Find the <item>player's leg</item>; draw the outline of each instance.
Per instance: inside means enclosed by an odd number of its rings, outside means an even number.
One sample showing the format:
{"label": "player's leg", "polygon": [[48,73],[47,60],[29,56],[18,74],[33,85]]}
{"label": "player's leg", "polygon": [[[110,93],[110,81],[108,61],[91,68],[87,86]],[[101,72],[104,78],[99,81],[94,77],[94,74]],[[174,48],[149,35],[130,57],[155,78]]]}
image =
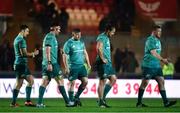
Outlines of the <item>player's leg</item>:
{"label": "player's leg", "polygon": [[105,100],[106,96],[112,87],[115,83],[117,79],[116,76],[117,75],[110,75],[109,79],[108,77],[109,81],[106,85],[105,83],[105,85],[103,93],[103,100]]}
{"label": "player's leg", "polygon": [[153,73],[153,69],[152,68],[142,67],[142,73],[143,77],[140,85],[138,93],[138,97],[136,107],[147,107],[147,105],[143,104],[142,101],[143,96],[145,88],[146,88],[149,82],[149,81],[152,77]]}
{"label": "player's leg", "polygon": [[45,107],[45,105],[43,103],[43,99],[44,93],[48,84],[49,84],[50,80],[48,76],[43,76],[42,81],[42,82],[39,88],[39,92],[38,101],[36,106],[39,107]]}
{"label": "player's leg", "polygon": [[21,78],[18,78],[17,76],[16,81],[16,83],[14,89],[13,90],[13,94],[12,101],[10,105],[12,107],[18,107],[18,104],[16,102],[19,92],[20,88],[22,87],[23,81],[25,79]]}
{"label": "player's leg", "polygon": [[68,92],[69,98],[71,102],[74,101],[74,92],[75,80],[71,81],[69,81],[69,85]]}
{"label": "player's leg", "polygon": [[64,80],[61,69],[60,68],[59,64],[53,64],[53,69],[52,74],[54,77],[58,85],[58,88],[63,97],[64,101],[65,101],[66,105],[69,104],[69,99],[66,93],[66,91],[64,87]]}
{"label": "player's leg", "polygon": [[87,77],[84,77],[80,78],[81,82],[80,87],[79,85],[78,90],[75,96],[76,100],[77,99],[79,98],[81,94],[84,90],[86,87],[88,83],[88,78]]}
{"label": "player's leg", "polygon": [[103,86],[103,90],[102,94],[103,92],[103,97],[101,98],[99,103],[100,107],[109,107],[111,106],[107,105],[106,100],[105,100],[107,95],[112,87],[116,81],[117,77],[116,78],[114,67],[113,69],[112,64],[107,64],[103,65],[103,73],[104,71],[102,79],[103,78],[108,78],[109,80],[110,81]]}
{"label": "player's leg", "polygon": [[177,103],[175,102],[177,101],[168,101],[166,94],[166,91],[164,85],[164,77],[160,76],[158,76],[154,79],[157,81],[160,92],[161,96],[163,100],[164,105],[165,107],[169,107]]}
{"label": "player's leg", "polygon": [[86,77],[82,77],[80,78],[81,82],[80,86],[78,88],[77,94],[76,92],[74,99],[75,101],[75,105],[83,106],[82,105],[79,98],[82,93],[86,87],[88,83],[88,78]]}
{"label": "player's leg", "polygon": [[141,82],[141,86],[140,84],[138,95],[138,98],[137,102],[136,107],[147,107],[147,105],[143,104],[142,101],[143,96],[144,92],[144,91],[149,82],[149,80],[143,78]]}
{"label": "player's leg", "polygon": [[66,105],[69,104],[69,99],[66,93],[66,91],[64,87],[64,81],[62,75],[55,77],[55,79],[58,85],[58,88],[63,97],[64,101],[65,101]]}
{"label": "player's leg", "polygon": [[103,79],[101,78],[99,79],[98,90],[98,98],[99,98],[98,102],[98,106],[100,106],[100,108],[103,103],[103,99],[104,87],[107,79]]}
{"label": "player's leg", "polygon": [[31,101],[31,97],[30,99],[33,83],[34,85],[34,77],[31,75],[29,75],[25,78],[28,83],[26,87],[26,100],[25,105],[28,106],[35,106]]}

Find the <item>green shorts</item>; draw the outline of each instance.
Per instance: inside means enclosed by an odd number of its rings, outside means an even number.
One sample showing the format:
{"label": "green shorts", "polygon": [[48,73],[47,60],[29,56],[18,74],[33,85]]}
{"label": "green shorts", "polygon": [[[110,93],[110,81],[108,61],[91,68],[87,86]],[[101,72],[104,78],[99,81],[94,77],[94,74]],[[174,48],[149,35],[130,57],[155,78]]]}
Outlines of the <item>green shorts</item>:
{"label": "green shorts", "polygon": [[14,66],[14,70],[17,78],[25,78],[30,75],[31,75],[31,73],[27,65],[28,64],[15,64]]}
{"label": "green shorts", "polygon": [[56,78],[57,77],[62,78],[62,72],[59,64],[52,64],[53,70],[52,71],[48,71],[47,69],[47,65],[42,65],[42,76],[46,76],[45,77],[47,76],[49,81],[51,81],[51,78]]}
{"label": "green shorts", "polygon": [[143,78],[148,80],[149,79],[153,79],[158,76],[163,76],[162,69],[160,68],[152,68],[146,67],[142,67],[142,72]]}
{"label": "green shorts", "polygon": [[112,68],[112,64],[108,63],[106,64],[97,64],[96,66],[98,74],[98,77],[101,79],[109,78],[110,76],[115,75],[115,71],[113,67]]}
{"label": "green shorts", "polygon": [[82,78],[83,77],[87,77],[88,75],[87,76],[87,71],[84,65],[80,65],[82,66],[72,66],[70,69],[70,73],[68,78],[70,82],[71,81]]}

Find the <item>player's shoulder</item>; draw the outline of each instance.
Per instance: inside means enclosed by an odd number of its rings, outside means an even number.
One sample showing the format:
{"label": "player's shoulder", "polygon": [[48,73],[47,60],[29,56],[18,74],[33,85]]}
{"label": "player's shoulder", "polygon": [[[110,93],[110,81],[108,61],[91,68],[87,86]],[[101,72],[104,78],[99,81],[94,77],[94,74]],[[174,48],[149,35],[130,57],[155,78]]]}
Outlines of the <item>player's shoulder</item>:
{"label": "player's shoulder", "polygon": [[15,43],[16,42],[24,41],[24,39],[21,35],[17,35],[15,39]]}
{"label": "player's shoulder", "polygon": [[106,37],[105,33],[102,33],[98,35],[97,40],[101,40],[105,38]]}
{"label": "player's shoulder", "polygon": [[47,33],[45,37],[47,39],[51,39],[55,36],[51,33]]}
{"label": "player's shoulder", "polygon": [[72,38],[69,38],[65,43],[65,45],[71,45],[73,42]]}
{"label": "player's shoulder", "polygon": [[154,41],[155,39],[155,37],[151,35],[147,37],[147,41]]}

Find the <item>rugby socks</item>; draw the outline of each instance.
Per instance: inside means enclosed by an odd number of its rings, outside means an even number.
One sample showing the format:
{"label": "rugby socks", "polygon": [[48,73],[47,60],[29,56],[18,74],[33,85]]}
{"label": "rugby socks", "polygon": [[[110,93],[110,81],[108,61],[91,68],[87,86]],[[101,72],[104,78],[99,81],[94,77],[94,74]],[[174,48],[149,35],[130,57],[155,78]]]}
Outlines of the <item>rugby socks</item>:
{"label": "rugby socks", "polygon": [[14,89],[13,91],[13,95],[12,104],[15,104],[16,102],[19,91],[20,90]]}
{"label": "rugby socks", "polygon": [[138,99],[138,102],[136,103],[142,103],[142,98],[144,93],[144,89],[140,89],[139,87]]}
{"label": "rugby socks", "polygon": [[168,101],[166,94],[166,91],[164,90],[160,90],[160,93],[162,97],[164,103],[165,105]]}
{"label": "rugby socks", "polygon": [[38,104],[42,104],[43,96],[46,88],[42,86],[40,86],[39,91],[39,93]]}
{"label": "rugby socks", "polygon": [[30,98],[32,87],[30,86],[26,86],[26,101],[29,102],[30,102]]}
{"label": "rugby socks", "polygon": [[74,97],[74,91],[68,91],[69,99],[71,101],[73,101]]}
{"label": "rugby socks", "polygon": [[77,92],[75,96],[75,99],[78,99],[83,91],[84,91],[85,87],[83,87],[82,83],[79,87]]}
{"label": "rugby socks", "polygon": [[65,102],[67,105],[69,102],[69,100],[65,90],[64,86],[58,86],[59,90],[62,95]]}
{"label": "rugby socks", "polygon": [[104,90],[103,96],[103,100],[105,100],[106,96],[110,90],[112,86],[111,86],[108,84],[106,84]]}

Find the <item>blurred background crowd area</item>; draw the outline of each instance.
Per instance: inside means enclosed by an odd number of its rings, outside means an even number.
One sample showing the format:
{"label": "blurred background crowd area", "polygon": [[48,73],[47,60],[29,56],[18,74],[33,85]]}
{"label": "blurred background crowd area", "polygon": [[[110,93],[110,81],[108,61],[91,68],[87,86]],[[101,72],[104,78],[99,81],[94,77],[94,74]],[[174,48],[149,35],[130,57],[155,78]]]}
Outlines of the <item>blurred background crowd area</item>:
{"label": "blurred background crowd area", "polygon": [[[34,59],[29,59],[29,66],[31,70],[39,76],[41,71],[42,51],[42,41],[45,35],[49,30],[51,23],[55,21],[58,22],[61,27],[61,33],[58,37],[59,44],[61,48],[66,40],[71,37],[71,30],[74,28],[80,28],[82,33],[82,38],[84,41],[89,54],[91,64],[93,68],[90,76],[94,78],[96,70],[94,69],[95,65],[96,51],[96,38],[99,33],[103,32],[105,23],[112,22],[116,27],[117,31],[115,36],[111,40],[113,65],[115,68],[117,73],[120,77],[128,75],[135,77],[141,73],[141,68],[140,64],[144,53],[144,43],[147,37],[151,32],[151,28],[153,24],[159,24],[163,27],[162,36],[162,56],[167,57],[171,60],[173,66],[171,66],[171,72],[173,69],[173,75],[179,76],[180,70],[180,22],[180,2],[177,0],[172,0],[171,4],[165,0],[96,0],[1,0],[0,3],[0,69],[0,77],[4,77],[12,76],[14,58],[13,41],[16,36],[19,32],[19,24],[27,24],[30,29],[30,35],[26,38],[28,47],[28,51],[33,51],[35,48],[40,50],[40,54]],[[62,64],[62,58],[59,54],[59,63]],[[171,8],[167,7],[171,5]],[[142,8],[142,11],[139,9]]]}

